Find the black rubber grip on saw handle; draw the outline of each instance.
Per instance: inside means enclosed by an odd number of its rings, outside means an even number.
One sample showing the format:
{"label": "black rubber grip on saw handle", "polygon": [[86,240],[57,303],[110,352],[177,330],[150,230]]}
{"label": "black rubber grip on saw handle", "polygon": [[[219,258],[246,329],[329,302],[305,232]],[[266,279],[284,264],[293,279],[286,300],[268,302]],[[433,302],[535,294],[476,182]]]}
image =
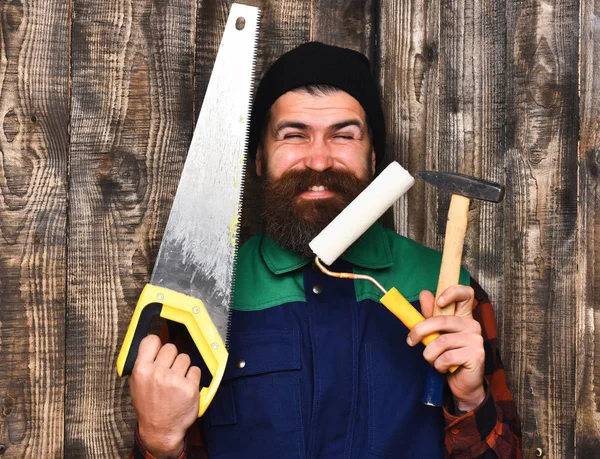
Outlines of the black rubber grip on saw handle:
{"label": "black rubber grip on saw handle", "polygon": [[154,302],[156,303],[150,303],[144,307],[141,313],[137,324],[136,325],[133,338],[129,349],[127,353],[127,357],[123,369],[123,375],[129,375],[132,373],[135,361],[137,358],[139,347],[142,339],[147,336],[153,319],[160,316],[163,307],[162,303]]}

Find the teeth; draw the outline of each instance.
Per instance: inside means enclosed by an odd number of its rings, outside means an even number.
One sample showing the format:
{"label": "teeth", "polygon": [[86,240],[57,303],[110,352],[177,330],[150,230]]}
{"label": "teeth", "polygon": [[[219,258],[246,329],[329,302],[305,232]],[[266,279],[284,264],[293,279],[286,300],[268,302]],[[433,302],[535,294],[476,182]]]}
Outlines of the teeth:
{"label": "teeth", "polygon": [[309,191],[324,191],[327,189],[323,186],[313,186],[309,188]]}

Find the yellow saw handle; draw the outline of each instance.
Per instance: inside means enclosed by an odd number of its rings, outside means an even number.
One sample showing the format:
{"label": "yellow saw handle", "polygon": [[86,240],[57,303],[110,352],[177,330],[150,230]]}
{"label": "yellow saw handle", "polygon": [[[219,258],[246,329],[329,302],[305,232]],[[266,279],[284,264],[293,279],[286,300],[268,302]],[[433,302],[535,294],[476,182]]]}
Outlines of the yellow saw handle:
{"label": "yellow saw handle", "polygon": [[212,401],[221,382],[228,359],[228,352],[204,305],[200,300],[168,289],[147,284],[140,295],[117,360],[117,371],[120,376],[131,374],[138,352],[140,342],[148,333],[152,319],[157,316],[185,325],[212,376],[212,380],[209,386],[201,389],[199,395],[200,399],[198,417],[202,416]]}
{"label": "yellow saw handle", "polygon": [[[406,299],[396,288],[391,288],[379,301],[389,310],[410,330],[418,323],[424,321],[425,319]],[[435,339],[441,335],[437,332],[426,336],[422,341],[426,345],[430,344]],[[453,366],[448,369],[452,373],[459,367]]]}

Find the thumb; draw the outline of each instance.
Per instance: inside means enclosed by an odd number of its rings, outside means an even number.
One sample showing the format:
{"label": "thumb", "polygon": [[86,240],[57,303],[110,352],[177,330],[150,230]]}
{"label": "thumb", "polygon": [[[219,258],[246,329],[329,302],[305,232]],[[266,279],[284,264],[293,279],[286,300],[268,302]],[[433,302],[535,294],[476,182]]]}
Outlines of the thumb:
{"label": "thumb", "polygon": [[421,308],[422,315],[426,318],[429,318],[433,316],[434,307],[434,303],[435,299],[433,294],[430,291],[424,290],[420,292],[419,297]]}

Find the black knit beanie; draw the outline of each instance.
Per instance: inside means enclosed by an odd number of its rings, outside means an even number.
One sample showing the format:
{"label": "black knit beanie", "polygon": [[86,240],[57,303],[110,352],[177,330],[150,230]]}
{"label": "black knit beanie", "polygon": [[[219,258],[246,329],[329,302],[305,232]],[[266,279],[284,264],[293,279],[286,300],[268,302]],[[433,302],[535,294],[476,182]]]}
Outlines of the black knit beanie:
{"label": "black knit beanie", "polygon": [[372,140],[376,155],[377,164],[380,165],[383,157],[386,143],[384,117],[378,93],[378,86],[371,72],[368,59],[362,54],[356,51],[316,42],[308,42],[288,51],[272,64],[259,83],[251,114],[248,150],[250,157],[255,160],[266,113],[277,99],[287,92],[303,86],[319,84],[328,85],[341,89],[356,99],[364,109],[372,132]]}

